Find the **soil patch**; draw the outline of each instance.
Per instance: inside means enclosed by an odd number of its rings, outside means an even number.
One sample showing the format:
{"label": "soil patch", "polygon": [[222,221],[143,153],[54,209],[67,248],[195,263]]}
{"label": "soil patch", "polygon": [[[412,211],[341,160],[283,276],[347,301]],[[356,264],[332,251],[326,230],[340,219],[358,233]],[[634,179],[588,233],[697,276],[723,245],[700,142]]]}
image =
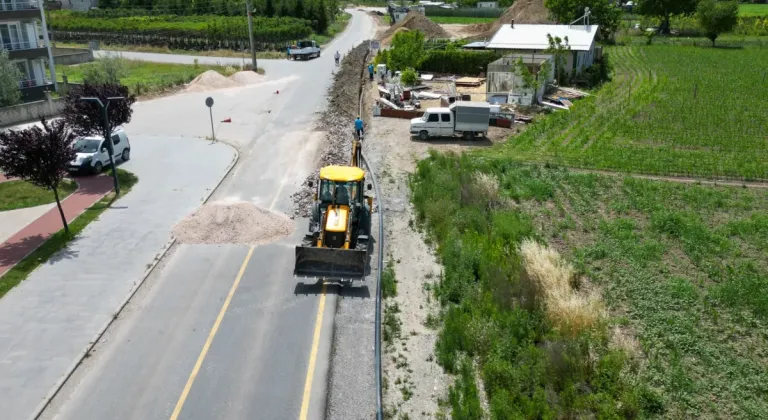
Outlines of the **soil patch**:
{"label": "soil patch", "polygon": [[475,40],[487,40],[491,39],[502,25],[514,22],[516,24],[537,24],[552,23],[553,21],[549,19],[549,11],[544,4],[544,0],[518,0],[495,22],[488,24],[481,24],[473,25],[472,31],[483,31],[470,39]]}
{"label": "soil patch", "polygon": [[291,234],[294,229],[294,223],[287,216],[258,207],[249,202],[239,201],[237,202],[214,202],[205,204],[176,225],[172,231],[175,238],[181,243],[202,244],[245,244],[252,245],[268,243]]}

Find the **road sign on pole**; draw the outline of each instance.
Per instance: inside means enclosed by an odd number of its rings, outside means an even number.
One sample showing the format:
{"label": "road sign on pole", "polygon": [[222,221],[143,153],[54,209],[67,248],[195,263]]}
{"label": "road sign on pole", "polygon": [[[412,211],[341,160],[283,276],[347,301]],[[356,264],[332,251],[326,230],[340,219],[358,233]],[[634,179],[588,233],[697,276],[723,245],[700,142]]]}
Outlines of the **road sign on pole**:
{"label": "road sign on pole", "polygon": [[210,119],[211,123],[212,135],[212,141],[216,142],[215,135],[212,113],[212,107],[214,103],[214,101],[212,97],[207,97],[205,101],[206,106],[209,108]]}

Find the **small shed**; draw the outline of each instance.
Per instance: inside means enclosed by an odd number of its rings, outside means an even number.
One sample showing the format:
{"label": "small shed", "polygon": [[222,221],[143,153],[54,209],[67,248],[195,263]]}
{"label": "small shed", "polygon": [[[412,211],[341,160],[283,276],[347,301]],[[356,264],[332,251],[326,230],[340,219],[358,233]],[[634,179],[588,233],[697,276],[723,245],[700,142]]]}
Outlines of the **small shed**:
{"label": "small shed", "polygon": [[521,77],[515,73],[513,69],[516,63],[521,59],[532,74],[538,74],[545,61],[550,63],[549,73],[538,76],[546,78],[536,93],[537,100],[540,102],[545,94],[547,85],[554,80],[554,57],[549,54],[511,54],[489,64],[487,69],[486,100],[491,104],[510,103],[525,105],[531,105],[534,93],[531,88],[524,88],[524,83]]}
{"label": "small shed", "polygon": [[549,47],[548,35],[568,40],[567,45],[571,52],[567,56],[565,67],[566,72],[577,74],[592,65],[596,57],[596,35],[599,29],[597,25],[559,25],[537,24],[517,24],[513,23],[502,25],[485,48],[504,53],[537,54],[546,53]]}
{"label": "small shed", "polygon": [[479,8],[497,9],[498,7],[498,2],[496,1],[483,1],[477,3],[476,7]]}

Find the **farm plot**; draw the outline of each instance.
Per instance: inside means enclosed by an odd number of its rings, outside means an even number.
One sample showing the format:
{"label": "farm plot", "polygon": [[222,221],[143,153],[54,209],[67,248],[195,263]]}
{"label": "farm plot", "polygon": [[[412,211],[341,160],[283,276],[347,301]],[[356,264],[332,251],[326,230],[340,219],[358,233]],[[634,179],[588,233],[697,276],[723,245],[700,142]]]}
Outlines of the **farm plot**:
{"label": "farm plot", "polygon": [[765,103],[760,98],[768,98],[768,77],[765,69],[754,64],[768,61],[768,50],[755,48],[739,49],[696,48],[675,46],[653,46],[649,47],[617,47],[606,50],[616,69],[613,81],[607,84],[593,97],[579,102],[568,112],[559,112],[542,119],[505,146],[505,154],[511,159],[549,162],[578,167],[654,174],[749,179],[768,179],[768,114]]}
{"label": "farm plot", "polygon": [[[458,360],[476,361],[476,377],[469,361],[468,374],[458,376],[449,396],[453,413],[473,413],[465,418],[480,418],[479,391],[474,378],[482,378],[492,418],[651,418],[752,419],[768,417],[768,351],[768,265],[764,257],[768,251],[768,191],[759,189],[712,187],[572,172],[562,169],[512,162],[506,157],[474,152],[463,156],[434,154],[420,163],[412,182],[413,200],[420,226],[425,227],[446,270],[435,286],[436,296],[445,307],[435,357],[448,370],[456,373]],[[547,283],[538,281],[525,264],[525,238],[532,237],[555,248],[567,263],[558,263],[565,285],[548,295]],[[592,323],[603,307],[606,313],[600,322]],[[568,328],[562,320],[579,321]],[[552,296],[565,300],[561,306]]]}

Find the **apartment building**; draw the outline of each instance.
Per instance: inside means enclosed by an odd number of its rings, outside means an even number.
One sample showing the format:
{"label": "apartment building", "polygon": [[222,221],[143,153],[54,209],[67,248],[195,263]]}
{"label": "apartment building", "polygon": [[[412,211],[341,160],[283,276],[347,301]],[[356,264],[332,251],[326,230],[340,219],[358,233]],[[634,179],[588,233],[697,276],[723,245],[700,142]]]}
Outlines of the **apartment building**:
{"label": "apartment building", "polygon": [[45,43],[41,23],[41,8],[42,0],[0,0],[0,48],[7,50],[10,60],[17,65],[22,75],[19,85],[24,101],[32,101],[44,99],[46,90],[54,91],[54,85],[48,77],[46,70],[50,56],[48,47]]}

